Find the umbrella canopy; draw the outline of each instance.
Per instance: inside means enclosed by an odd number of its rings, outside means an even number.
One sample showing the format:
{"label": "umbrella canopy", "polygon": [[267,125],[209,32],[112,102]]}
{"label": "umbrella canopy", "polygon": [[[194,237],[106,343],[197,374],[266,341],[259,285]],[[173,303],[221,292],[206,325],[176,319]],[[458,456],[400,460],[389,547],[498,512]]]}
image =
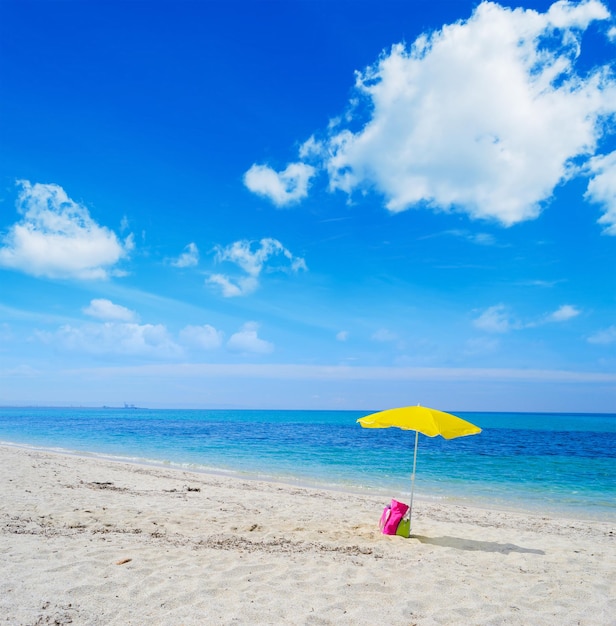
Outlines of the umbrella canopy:
{"label": "umbrella canopy", "polygon": [[357,420],[363,428],[382,428],[397,427],[404,430],[414,430],[432,438],[439,435],[446,439],[450,439],[480,433],[481,429],[471,423],[451,414],[418,405],[406,407],[390,409],[369,415]]}
{"label": "umbrella canopy", "polygon": [[481,428],[454,415],[434,409],[418,405],[391,409],[371,414],[357,420],[363,428],[386,428],[395,427],[405,430],[412,430],[416,431],[411,482],[411,489],[410,506],[408,511],[409,521],[409,532],[413,500],[418,438],[419,432],[430,437],[440,436],[449,439],[481,433]]}

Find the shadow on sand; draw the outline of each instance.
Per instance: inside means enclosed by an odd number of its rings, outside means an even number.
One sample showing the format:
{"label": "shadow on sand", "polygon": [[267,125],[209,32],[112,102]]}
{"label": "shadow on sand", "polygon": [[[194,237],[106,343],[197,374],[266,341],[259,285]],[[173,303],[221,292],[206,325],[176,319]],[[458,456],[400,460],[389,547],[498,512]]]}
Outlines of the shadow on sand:
{"label": "shadow on sand", "polygon": [[479,541],[446,536],[442,537],[428,537],[416,535],[411,535],[410,539],[416,539],[422,543],[445,547],[454,548],[460,550],[474,551],[495,552],[504,554],[508,554],[513,552],[535,554],[543,555],[545,552],[541,550],[525,548],[508,543],[505,544],[501,543],[485,541]]}

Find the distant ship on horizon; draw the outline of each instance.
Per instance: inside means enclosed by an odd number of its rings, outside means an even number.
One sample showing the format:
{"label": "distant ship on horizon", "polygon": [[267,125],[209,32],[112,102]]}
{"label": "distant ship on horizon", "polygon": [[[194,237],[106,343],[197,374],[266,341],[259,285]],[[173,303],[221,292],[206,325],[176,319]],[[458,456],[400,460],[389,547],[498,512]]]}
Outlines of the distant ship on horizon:
{"label": "distant ship on horizon", "polygon": [[143,407],[139,407],[134,404],[124,402],[123,407],[104,405],[101,407],[104,409],[117,409],[121,408],[126,409],[143,409]]}

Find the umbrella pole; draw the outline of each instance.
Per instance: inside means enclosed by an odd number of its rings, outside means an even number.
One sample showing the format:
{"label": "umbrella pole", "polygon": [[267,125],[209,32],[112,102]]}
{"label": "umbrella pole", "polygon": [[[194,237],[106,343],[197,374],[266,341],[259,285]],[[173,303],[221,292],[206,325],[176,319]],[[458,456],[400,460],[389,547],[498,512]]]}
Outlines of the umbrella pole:
{"label": "umbrella pole", "polygon": [[416,462],[417,455],[418,441],[418,437],[419,431],[415,431],[416,433],[414,450],[413,463],[413,467],[411,479],[411,490],[409,512],[409,531],[411,526],[411,521],[413,506],[414,486],[415,482]]}

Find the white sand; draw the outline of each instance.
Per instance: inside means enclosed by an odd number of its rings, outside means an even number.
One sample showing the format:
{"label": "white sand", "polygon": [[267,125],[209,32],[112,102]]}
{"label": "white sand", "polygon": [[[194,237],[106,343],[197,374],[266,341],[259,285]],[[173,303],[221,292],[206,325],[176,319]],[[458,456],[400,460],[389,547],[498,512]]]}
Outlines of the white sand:
{"label": "white sand", "polygon": [[563,625],[576,624],[605,626],[616,623],[616,542],[612,524],[561,519],[417,502],[411,539],[381,535],[377,525],[384,499],[131,465],[0,446],[0,558],[0,623],[26,625],[59,624],[115,625],[292,624],[414,625],[450,624]]}

